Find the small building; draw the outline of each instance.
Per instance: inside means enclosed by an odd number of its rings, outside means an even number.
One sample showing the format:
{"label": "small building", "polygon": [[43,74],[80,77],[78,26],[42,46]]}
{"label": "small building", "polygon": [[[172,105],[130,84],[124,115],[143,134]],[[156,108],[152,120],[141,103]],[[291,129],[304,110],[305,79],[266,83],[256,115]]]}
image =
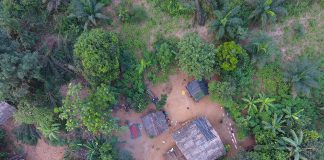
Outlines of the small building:
{"label": "small building", "polygon": [[206,81],[202,80],[194,80],[190,82],[187,86],[188,87],[186,87],[189,93],[194,100],[198,102],[200,100],[205,96],[208,95],[208,85]]}
{"label": "small building", "polygon": [[141,118],[142,119],[144,128],[146,132],[150,137],[154,137],[159,135],[168,129],[168,124],[166,119],[166,115],[161,111],[156,111],[158,112],[152,112],[146,115]]}
{"label": "small building", "polygon": [[[173,139],[176,141],[176,148],[172,148],[165,154],[165,158],[168,160],[214,160],[226,154],[224,146],[218,134],[207,119],[206,117],[200,117],[188,123],[183,127],[172,134]],[[181,151],[182,155],[178,152]]]}
{"label": "small building", "polygon": [[4,124],[5,122],[13,116],[13,113],[17,110],[14,107],[5,102],[0,102],[0,125]]}

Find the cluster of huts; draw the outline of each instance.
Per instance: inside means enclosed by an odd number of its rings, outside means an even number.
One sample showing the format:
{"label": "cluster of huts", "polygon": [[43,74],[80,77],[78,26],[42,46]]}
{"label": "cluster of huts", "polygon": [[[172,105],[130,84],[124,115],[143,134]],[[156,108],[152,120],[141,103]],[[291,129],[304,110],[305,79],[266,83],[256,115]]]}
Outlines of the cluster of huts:
{"label": "cluster of huts", "polygon": [[[165,160],[214,160],[219,158],[226,154],[224,146],[218,134],[207,119],[206,117],[197,117],[197,118],[182,124],[181,128],[172,133],[172,137],[176,144],[176,145],[171,147],[164,155]],[[146,132],[150,137],[155,137],[161,134],[166,131],[169,127],[166,114],[162,111],[157,111],[155,112],[151,112],[144,116],[142,118],[143,125]],[[198,81],[196,80],[191,82],[187,85],[187,89],[189,93],[195,101],[198,101],[206,95],[208,94],[208,87],[205,81]],[[135,126],[131,126],[130,129],[133,136],[138,135],[139,129]]]}

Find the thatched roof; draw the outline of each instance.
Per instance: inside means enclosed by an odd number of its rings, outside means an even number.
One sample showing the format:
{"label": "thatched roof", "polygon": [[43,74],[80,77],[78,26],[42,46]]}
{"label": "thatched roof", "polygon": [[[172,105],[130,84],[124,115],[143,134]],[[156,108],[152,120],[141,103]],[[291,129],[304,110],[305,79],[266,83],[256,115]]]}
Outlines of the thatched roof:
{"label": "thatched roof", "polygon": [[149,136],[154,137],[161,134],[162,133],[169,128],[168,127],[168,126],[165,114],[161,111],[156,111],[158,112],[152,112],[142,117],[143,125],[145,129],[145,130]]}
{"label": "thatched roof", "polygon": [[13,113],[17,110],[14,107],[5,102],[0,102],[0,125],[4,124],[8,119],[12,117]]}
{"label": "thatched roof", "polygon": [[215,130],[208,121],[206,117],[201,117],[194,120],[177,131],[172,135],[175,141],[177,146],[180,150],[187,160],[213,160],[218,158],[224,155],[225,151],[224,146],[219,136]]}
{"label": "thatched roof", "polygon": [[194,80],[190,82],[187,86],[188,87],[186,87],[189,93],[193,98],[195,101],[199,101],[201,99],[206,95],[208,94],[208,86],[207,82],[203,80],[202,81],[196,80]]}
{"label": "thatched roof", "polygon": [[186,160],[186,159],[180,150],[177,146],[173,146],[172,148],[167,151],[164,155],[165,160]]}

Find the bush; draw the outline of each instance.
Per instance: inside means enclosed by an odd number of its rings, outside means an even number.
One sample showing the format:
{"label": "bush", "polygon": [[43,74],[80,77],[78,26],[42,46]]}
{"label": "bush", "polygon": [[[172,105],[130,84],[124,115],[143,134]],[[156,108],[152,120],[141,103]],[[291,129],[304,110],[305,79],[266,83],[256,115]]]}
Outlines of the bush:
{"label": "bush", "polygon": [[129,14],[128,12],[130,18],[129,19],[130,22],[133,23],[140,23],[144,21],[148,18],[147,14],[144,8],[140,6],[134,6],[134,8],[133,6],[131,10],[130,8]]}
{"label": "bush", "polygon": [[146,61],[149,61],[150,65],[148,69],[147,68],[148,71],[147,76],[149,80],[153,82],[153,84],[156,84],[160,82],[164,82],[168,80],[169,74],[171,74],[172,70],[174,67],[176,62],[175,59],[178,50],[176,45],[177,41],[172,39],[172,40],[159,39],[155,44],[154,46],[155,52],[147,56],[148,57]]}
{"label": "bush", "polygon": [[216,58],[215,58],[218,63],[219,67],[225,71],[232,71],[236,69],[239,62],[242,58],[242,57],[247,55],[245,51],[241,46],[237,45],[234,41],[229,41],[231,42],[226,42],[224,43],[220,46],[219,47],[216,52]]}
{"label": "bush", "polygon": [[14,129],[13,132],[16,138],[16,139],[25,144],[32,145],[36,145],[40,137],[38,133],[37,132],[36,128],[32,125],[28,124],[21,124],[21,125]]}
{"label": "bush", "polygon": [[118,78],[119,72],[119,60],[120,50],[118,37],[113,33],[105,31],[102,29],[94,29],[90,31],[83,33],[78,39],[74,47],[74,52],[77,57],[80,58],[85,76],[90,83],[97,85],[101,83],[109,84],[112,81]]}
{"label": "bush", "polygon": [[208,84],[208,89],[212,100],[216,101],[221,103],[225,101],[232,100],[232,97],[233,95],[234,97],[236,88],[233,86],[228,82],[221,82],[213,81]]}
{"label": "bush", "polygon": [[158,110],[164,109],[162,108],[165,106],[167,99],[167,95],[163,94],[162,93],[160,101],[158,102],[156,107],[157,107]]}
{"label": "bush", "polygon": [[215,67],[215,61],[213,57],[215,56],[215,50],[213,45],[203,42],[201,38],[196,34],[187,34],[178,44],[179,52],[177,56],[181,70],[188,74],[188,75],[193,76],[197,79],[201,79],[205,77],[211,77],[213,73],[215,73],[214,65]]}

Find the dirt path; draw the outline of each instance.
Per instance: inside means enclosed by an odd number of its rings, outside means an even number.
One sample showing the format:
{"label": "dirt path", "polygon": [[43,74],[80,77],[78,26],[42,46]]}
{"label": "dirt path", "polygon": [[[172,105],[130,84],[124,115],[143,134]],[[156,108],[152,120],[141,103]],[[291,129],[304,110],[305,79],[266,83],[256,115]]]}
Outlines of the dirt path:
{"label": "dirt path", "polygon": [[[220,136],[224,144],[230,144],[232,149],[228,155],[232,155],[236,150],[234,145],[232,142],[229,127],[230,124],[234,124],[232,120],[226,117],[226,114],[223,108],[217,104],[210,101],[208,96],[204,98],[198,103],[193,101],[188,95],[185,88],[186,84],[191,80],[184,73],[179,73],[170,77],[170,83],[161,84],[155,87],[149,86],[150,89],[157,95],[168,94],[168,100],[165,109],[171,121],[171,128],[162,134],[154,138],[149,138],[142,127],[141,130],[143,136],[135,140],[130,138],[130,134],[128,129],[120,134],[119,135],[121,141],[125,142],[122,147],[131,151],[136,160],[163,160],[163,154],[175,144],[171,136],[171,135],[180,124],[194,118],[201,116],[206,116]],[[141,123],[140,117],[149,111],[154,110],[154,106],[151,104],[145,113],[137,113],[131,112],[127,113],[123,111],[118,111],[115,115],[123,121],[127,120],[134,123]],[[223,119],[223,123],[219,122]]]}
{"label": "dirt path", "polygon": [[7,137],[9,142],[13,142],[13,144],[9,144],[11,149],[15,151],[21,147],[22,151],[26,154],[26,160],[62,160],[64,156],[64,153],[65,147],[59,147],[51,146],[46,143],[45,142],[43,138],[38,140],[38,142],[36,146],[32,146],[19,143],[16,139],[12,133],[12,131],[17,125],[12,118],[3,125],[3,127],[6,131]]}

